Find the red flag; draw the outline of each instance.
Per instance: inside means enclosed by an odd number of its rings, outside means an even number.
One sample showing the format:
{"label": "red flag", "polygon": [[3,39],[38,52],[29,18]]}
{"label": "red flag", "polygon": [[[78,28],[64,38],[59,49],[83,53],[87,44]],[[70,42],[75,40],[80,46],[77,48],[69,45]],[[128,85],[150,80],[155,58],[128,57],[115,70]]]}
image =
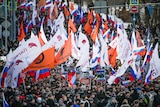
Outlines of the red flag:
{"label": "red flag", "polygon": [[53,68],[54,66],[54,62],[55,48],[54,47],[52,48],[48,48],[50,49],[46,50],[39,55],[27,68],[22,72],[24,72],[32,70],[38,70],[48,68]]}
{"label": "red flag", "polygon": [[22,39],[24,39],[26,37],[23,26],[23,22],[21,22],[20,27],[20,34],[18,36],[18,41],[22,41]]}
{"label": "red flag", "polygon": [[99,24],[98,19],[96,22],[96,26],[94,30],[91,34],[92,35],[90,35],[92,40],[93,40],[94,43],[98,35],[99,29]]}
{"label": "red flag", "polygon": [[70,18],[68,22],[68,28],[69,32],[67,33],[69,33],[71,29],[74,33],[78,31],[77,30],[71,18]]}
{"label": "red flag", "polygon": [[67,40],[60,50],[58,52],[56,56],[55,57],[55,65],[57,65],[61,64],[66,61],[67,61],[67,60],[71,54],[71,36],[69,36],[68,40]]}
{"label": "red flag", "polygon": [[108,50],[108,54],[109,62],[112,66],[114,68],[116,65],[116,59],[117,55],[116,48],[115,49],[111,48]]}
{"label": "red flag", "polygon": [[64,6],[64,13],[65,17],[67,17],[71,14],[70,13],[66,6]]}

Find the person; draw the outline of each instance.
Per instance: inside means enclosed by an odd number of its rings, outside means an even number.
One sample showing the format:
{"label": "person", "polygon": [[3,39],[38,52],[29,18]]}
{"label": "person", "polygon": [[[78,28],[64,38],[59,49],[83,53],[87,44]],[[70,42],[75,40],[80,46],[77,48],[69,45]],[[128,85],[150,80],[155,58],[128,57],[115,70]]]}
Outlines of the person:
{"label": "person", "polygon": [[126,99],[124,99],[121,106],[119,107],[130,107],[129,103],[128,105],[128,100]]}
{"label": "person", "polygon": [[38,105],[36,103],[34,98],[31,98],[29,102],[27,107],[38,107]]}
{"label": "person", "polygon": [[153,107],[160,107],[160,90],[159,88],[157,95],[154,96],[153,105]]}
{"label": "person", "polygon": [[138,100],[134,100],[133,105],[132,103],[132,107],[139,107],[139,101]]}
{"label": "person", "polygon": [[51,94],[48,95],[47,105],[50,107],[56,107],[56,105],[54,101],[55,97],[55,95]]}
{"label": "person", "polygon": [[[46,104],[48,103],[44,100],[42,100],[41,105],[40,103],[39,107],[48,107],[50,106]],[[55,105],[51,106],[54,107],[55,107]]]}
{"label": "person", "polygon": [[75,105],[74,103],[73,107],[80,107],[80,99],[75,99]]}
{"label": "person", "polygon": [[22,103],[18,94],[15,94],[15,99],[12,104],[11,107],[23,107],[22,104]]}

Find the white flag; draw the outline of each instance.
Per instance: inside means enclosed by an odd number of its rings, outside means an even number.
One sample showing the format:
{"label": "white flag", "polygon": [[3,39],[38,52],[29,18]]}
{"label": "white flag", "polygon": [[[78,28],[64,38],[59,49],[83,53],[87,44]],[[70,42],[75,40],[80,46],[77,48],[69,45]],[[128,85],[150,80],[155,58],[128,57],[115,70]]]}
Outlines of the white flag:
{"label": "white flag", "polygon": [[80,54],[81,56],[76,66],[76,67],[80,66],[82,70],[83,71],[84,71],[88,70],[89,64],[89,58],[90,60],[89,53],[89,43],[88,39],[85,34],[84,35],[81,31],[79,34],[78,46],[80,47]]}
{"label": "white flag", "polygon": [[72,45],[71,46],[72,50],[71,48],[72,56],[73,57],[76,59],[79,59],[80,57],[80,51],[77,47],[75,43],[74,37],[74,33],[72,31],[71,34],[72,38],[71,43]]}

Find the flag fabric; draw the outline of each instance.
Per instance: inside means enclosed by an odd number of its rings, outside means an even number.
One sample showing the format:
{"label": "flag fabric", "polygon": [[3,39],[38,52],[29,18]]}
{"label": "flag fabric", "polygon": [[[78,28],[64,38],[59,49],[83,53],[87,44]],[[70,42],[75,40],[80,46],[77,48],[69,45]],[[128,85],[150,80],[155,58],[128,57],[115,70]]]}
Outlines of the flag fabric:
{"label": "flag fabric", "polygon": [[147,49],[148,50],[150,46],[150,28],[148,26],[147,33],[147,38],[146,43],[147,41],[146,45]]}
{"label": "flag fabric", "polygon": [[67,40],[67,38],[64,34],[60,29],[61,28],[59,28],[53,37],[42,47],[42,50],[45,50],[50,48],[55,47],[55,48],[58,52],[60,48],[64,45],[66,40]]}
{"label": "flag fabric", "polygon": [[54,1],[54,6],[53,10],[51,14],[51,19],[53,20],[57,18],[59,13],[58,12],[58,7],[56,3]]}
{"label": "flag fabric", "polygon": [[40,43],[37,36],[32,36],[34,37],[29,38],[26,42],[14,50],[12,56],[12,60],[21,59],[23,57],[27,58],[28,63],[31,63],[33,59],[37,57],[42,51]]}
{"label": "flag fabric", "polygon": [[110,76],[108,80],[107,80],[109,84],[113,84],[116,78],[121,76],[125,73],[127,68],[132,65],[136,58],[136,56],[134,55],[130,55],[125,61],[122,65],[117,71],[115,74]]}
{"label": "flag fabric", "polygon": [[40,79],[44,79],[49,76],[50,76],[50,69],[46,68],[47,69],[44,69],[36,71],[36,80]]}
{"label": "flag fabric", "polygon": [[26,69],[22,71],[25,72],[32,70],[38,70],[48,68],[52,69],[50,68],[54,68],[54,62],[55,52],[55,48],[53,47],[51,48],[50,48],[42,52],[27,68],[24,68]]}
{"label": "flag fabric", "polygon": [[145,83],[148,84],[150,83],[150,81],[156,78],[160,75],[160,68],[159,63],[160,59],[158,53],[158,43],[157,43],[153,51],[152,57],[150,61],[150,64],[149,69],[145,78]]}
{"label": "flag fabric", "polygon": [[132,83],[136,78],[136,75],[132,67],[131,67],[129,71],[130,71],[130,75],[129,79]]}
{"label": "flag fabric", "polygon": [[92,26],[91,26],[94,20],[93,11],[94,10],[90,10],[88,13],[88,18],[87,16],[88,20],[87,18],[87,23],[85,24],[83,29],[84,29],[87,35],[90,35],[92,31]]}
{"label": "flag fabric", "polygon": [[88,69],[89,65],[89,58],[90,60],[89,53],[89,41],[86,35],[81,32],[79,34],[78,46],[80,49],[80,58],[76,65],[76,67],[80,66],[82,71],[86,71]]}
{"label": "flag fabric", "polygon": [[95,42],[97,37],[98,37],[99,29],[99,21],[97,19],[96,24],[96,25],[90,36],[93,42]]}
{"label": "flag fabric", "polygon": [[46,5],[46,0],[40,0],[37,6],[37,9],[41,11],[41,9],[43,9]]}
{"label": "flag fabric", "polygon": [[76,72],[74,68],[73,70],[68,73],[68,78],[69,86],[74,87],[72,86],[76,85]]}
{"label": "flag fabric", "polygon": [[109,65],[108,52],[108,46],[104,40],[101,34],[99,34],[99,37],[98,35],[100,42],[101,46],[100,59],[100,65],[101,67],[105,67],[107,63],[107,65]]}
{"label": "flag fabric", "polygon": [[75,42],[74,37],[75,36],[71,30],[72,41],[71,39],[71,45],[72,57],[76,59],[79,59],[80,57],[80,51],[77,47]]}
{"label": "flag fabric", "polygon": [[2,93],[3,103],[3,107],[9,107],[9,105],[6,100],[5,97],[4,93]]}
{"label": "flag fabric", "polygon": [[149,49],[148,49],[146,54],[144,60],[143,59],[142,69],[144,69],[146,65],[150,62],[152,56],[153,50],[153,44],[151,44]]}
{"label": "flag fabric", "polygon": [[78,32],[77,31],[77,29],[74,24],[71,18],[70,18],[68,22],[68,27],[69,33],[71,29],[73,32],[74,33]]}
{"label": "flag fabric", "polygon": [[41,24],[40,33],[39,31],[38,37],[40,42],[42,46],[48,42],[44,32],[43,25],[44,24]]}
{"label": "flag fabric", "polygon": [[126,60],[129,56],[131,53],[131,46],[126,34],[124,33],[123,32],[121,29],[117,28],[117,32],[119,36],[118,35],[117,44],[117,49],[116,47],[117,55],[117,59],[124,60]]}
{"label": "flag fabric", "polygon": [[56,56],[55,57],[55,65],[58,65],[66,61],[67,61],[67,60],[71,54],[71,37],[72,39],[71,35],[68,39],[58,52]]}
{"label": "flag fabric", "polygon": [[64,9],[64,13],[65,17],[67,17],[71,14],[70,13],[67,7],[65,6],[62,8]]}
{"label": "flag fabric", "polygon": [[116,61],[117,53],[116,48],[114,49],[110,47],[108,49],[108,56],[109,64],[114,68],[116,65]]}
{"label": "flag fabric", "polygon": [[93,68],[99,65],[100,53],[100,44],[98,40],[98,36],[95,41],[95,42],[92,47],[93,47],[92,56],[91,60],[90,61],[90,67]]}
{"label": "flag fabric", "polygon": [[23,40],[26,36],[24,31],[23,22],[21,22],[20,27],[19,33],[20,32],[18,36],[18,41],[22,41],[22,38]]}
{"label": "flag fabric", "polygon": [[136,31],[136,35],[137,43],[137,47],[141,47],[144,46],[144,43],[142,39],[141,40],[141,36],[139,32],[138,31],[137,29]]}

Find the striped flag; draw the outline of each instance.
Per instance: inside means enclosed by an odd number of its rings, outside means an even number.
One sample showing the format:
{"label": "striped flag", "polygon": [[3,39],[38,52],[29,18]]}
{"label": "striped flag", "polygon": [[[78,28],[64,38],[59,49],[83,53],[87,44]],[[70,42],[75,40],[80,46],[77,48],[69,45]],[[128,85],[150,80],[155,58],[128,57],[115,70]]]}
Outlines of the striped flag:
{"label": "striped flag", "polygon": [[68,78],[69,86],[74,87],[72,86],[76,85],[76,70],[74,68],[72,71],[68,73]]}
{"label": "striped flag", "polygon": [[3,107],[9,107],[9,105],[5,99],[4,93],[2,93],[3,101]]}
{"label": "striped flag", "polygon": [[36,73],[36,80],[39,79],[43,79],[49,76],[50,76],[50,69],[47,68],[47,69],[38,70]]}

